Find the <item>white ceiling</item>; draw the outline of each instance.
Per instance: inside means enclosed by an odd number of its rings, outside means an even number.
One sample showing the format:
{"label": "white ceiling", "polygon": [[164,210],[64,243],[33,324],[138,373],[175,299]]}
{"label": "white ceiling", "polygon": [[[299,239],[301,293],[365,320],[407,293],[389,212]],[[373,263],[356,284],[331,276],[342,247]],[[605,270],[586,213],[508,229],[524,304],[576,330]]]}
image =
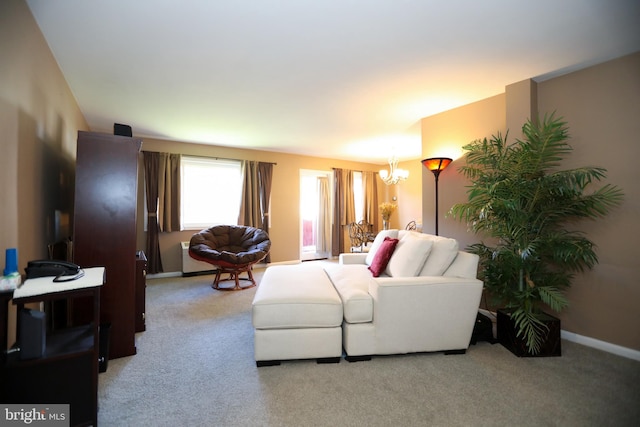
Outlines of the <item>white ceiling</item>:
{"label": "white ceiling", "polygon": [[114,122],[130,124],[138,136],[382,163],[394,152],[401,159],[421,157],[419,119],[504,92],[505,86],[528,78],[540,80],[640,50],[640,1],[636,0],[134,0],[26,0],[92,130],[112,132]]}

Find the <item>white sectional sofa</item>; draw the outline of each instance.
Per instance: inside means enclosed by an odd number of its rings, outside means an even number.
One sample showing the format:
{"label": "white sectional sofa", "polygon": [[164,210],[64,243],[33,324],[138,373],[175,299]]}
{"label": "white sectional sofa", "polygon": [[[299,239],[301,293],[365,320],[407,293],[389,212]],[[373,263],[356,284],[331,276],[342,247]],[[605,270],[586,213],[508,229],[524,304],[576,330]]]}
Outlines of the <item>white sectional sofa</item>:
{"label": "white sectional sofa", "polygon": [[[253,304],[253,323],[255,330],[255,359],[259,366],[278,363],[282,360],[316,358],[320,361],[339,361],[343,349],[348,361],[369,359],[373,355],[384,355],[443,351],[449,353],[464,353],[469,345],[477,314],[482,291],[482,282],[476,278],[478,257],[459,250],[457,240],[403,230],[387,230],[379,233],[368,253],[341,253],[338,264],[328,264],[323,267],[299,265],[269,267],[259,285]],[[376,278],[369,267],[378,265],[379,257],[390,242],[385,242],[385,238],[398,239],[385,270]],[[335,342],[341,337],[341,346]],[[336,326],[341,334],[336,335]]]}

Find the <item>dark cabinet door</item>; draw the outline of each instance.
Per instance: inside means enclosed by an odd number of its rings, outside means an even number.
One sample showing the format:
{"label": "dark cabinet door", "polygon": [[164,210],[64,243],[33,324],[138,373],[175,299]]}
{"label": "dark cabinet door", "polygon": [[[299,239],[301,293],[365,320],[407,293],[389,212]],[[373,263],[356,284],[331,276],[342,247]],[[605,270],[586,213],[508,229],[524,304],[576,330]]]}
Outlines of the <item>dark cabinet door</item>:
{"label": "dark cabinet door", "polygon": [[135,288],[136,276],[136,224],[138,161],[142,140],[135,138],[80,131],[78,135],[74,219],[74,262],[83,267],[106,266],[106,281],[101,291],[101,323],[110,323],[109,359],[135,354],[136,300]]}

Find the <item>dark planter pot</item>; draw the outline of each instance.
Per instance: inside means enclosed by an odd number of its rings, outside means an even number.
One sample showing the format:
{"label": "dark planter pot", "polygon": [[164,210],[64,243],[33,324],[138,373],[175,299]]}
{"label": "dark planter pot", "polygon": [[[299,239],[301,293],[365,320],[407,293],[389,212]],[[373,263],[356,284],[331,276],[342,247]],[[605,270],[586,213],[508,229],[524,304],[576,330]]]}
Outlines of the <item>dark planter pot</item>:
{"label": "dark planter pot", "polygon": [[541,313],[542,320],[548,328],[545,338],[538,354],[530,354],[527,348],[525,340],[517,336],[517,330],[515,326],[515,321],[511,318],[510,314],[507,310],[497,309],[497,340],[505,347],[518,357],[554,357],[561,356],[560,319],[546,313]]}

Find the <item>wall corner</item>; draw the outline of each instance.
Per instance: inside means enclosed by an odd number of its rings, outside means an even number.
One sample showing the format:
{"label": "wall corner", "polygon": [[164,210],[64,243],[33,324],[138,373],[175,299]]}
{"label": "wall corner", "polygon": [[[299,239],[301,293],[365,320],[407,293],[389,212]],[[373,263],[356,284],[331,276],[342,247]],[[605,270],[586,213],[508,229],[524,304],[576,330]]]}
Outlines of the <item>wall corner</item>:
{"label": "wall corner", "polygon": [[537,120],[538,116],[538,108],[537,83],[531,78],[505,86],[506,100],[506,123],[511,139],[522,138],[522,126],[528,119]]}

